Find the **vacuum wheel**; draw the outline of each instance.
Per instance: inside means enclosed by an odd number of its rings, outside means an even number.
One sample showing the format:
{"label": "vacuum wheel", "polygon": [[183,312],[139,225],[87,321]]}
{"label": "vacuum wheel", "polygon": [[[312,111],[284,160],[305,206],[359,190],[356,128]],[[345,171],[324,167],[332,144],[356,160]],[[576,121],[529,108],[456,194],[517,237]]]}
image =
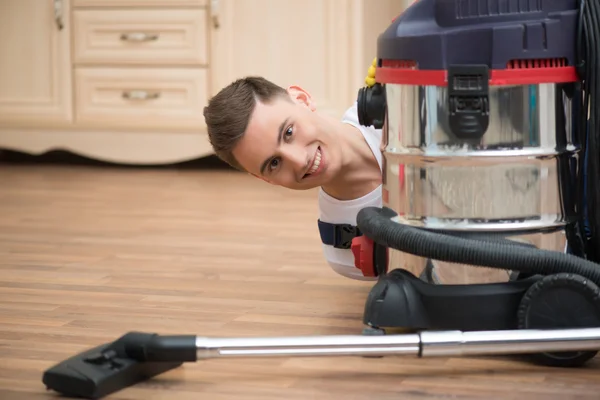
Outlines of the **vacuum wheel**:
{"label": "vacuum wheel", "polygon": [[[518,311],[518,328],[523,329],[559,329],[600,327],[600,290],[596,284],[578,274],[560,273],[544,277],[530,287],[521,300]],[[532,355],[533,361],[542,365],[558,367],[579,367],[595,357],[598,351],[571,351],[569,352],[541,353]]]}

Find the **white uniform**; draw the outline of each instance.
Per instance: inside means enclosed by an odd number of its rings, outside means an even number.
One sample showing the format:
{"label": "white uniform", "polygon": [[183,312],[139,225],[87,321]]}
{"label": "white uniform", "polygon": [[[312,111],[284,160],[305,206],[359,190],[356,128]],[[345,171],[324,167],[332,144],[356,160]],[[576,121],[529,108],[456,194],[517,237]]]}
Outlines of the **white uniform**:
{"label": "white uniform", "polygon": [[[319,192],[319,219],[324,222],[335,224],[348,224],[356,226],[356,220],[358,212],[363,208],[372,206],[377,207],[382,207],[382,186],[380,185],[373,191],[359,198],[345,201],[341,201],[330,196],[321,189]],[[325,257],[327,261],[334,271],[345,277],[362,280],[373,280],[377,278],[364,277],[359,269],[355,267],[353,254],[351,249],[344,249],[334,248],[333,245],[323,244],[323,249]],[[382,154],[380,148],[382,136],[382,130],[371,127],[365,127],[360,125],[357,112],[357,105],[356,103],[346,111],[342,118],[342,122],[347,123],[354,126],[360,130],[378,162],[380,169],[382,169]]]}

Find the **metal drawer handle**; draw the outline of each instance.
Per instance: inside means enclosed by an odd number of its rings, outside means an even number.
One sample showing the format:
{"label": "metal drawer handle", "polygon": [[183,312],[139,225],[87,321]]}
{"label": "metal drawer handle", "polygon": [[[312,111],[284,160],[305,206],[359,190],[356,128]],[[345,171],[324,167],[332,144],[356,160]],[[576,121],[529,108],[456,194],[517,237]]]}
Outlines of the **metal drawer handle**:
{"label": "metal drawer handle", "polygon": [[137,42],[145,42],[158,40],[159,36],[158,34],[149,34],[141,32],[136,32],[138,33],[125,33],[121,34],[120,38],[124,41]]}
{"label": "metal drawer handle", "polygon": [[211,0],[211,4],[210,9],[214,28],[218,28],[220,27],[219,14],[219,0]]}
{"label": "metal drawer handle", "polygon": [[142,90],[130,90],[132,91],[127,91],[123,92],[122,97],[129,100],[149,100],[156,99],[160,97],[160,92],[149,92]]}
{"label": "metal drawer handle", "polygon": [[63,17],[63,4],[62,0],[54,0],[54,17],[58,30],[62,30],[64,28]]}

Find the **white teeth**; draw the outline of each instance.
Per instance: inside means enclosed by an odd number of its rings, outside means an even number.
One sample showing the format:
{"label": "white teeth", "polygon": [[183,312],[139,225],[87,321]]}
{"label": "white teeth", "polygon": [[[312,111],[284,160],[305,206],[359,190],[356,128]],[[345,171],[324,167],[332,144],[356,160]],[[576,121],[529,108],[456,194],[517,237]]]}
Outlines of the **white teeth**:
{"label": "white teeth", "polygon": [[321,155],[320,150],[317,150],[317,154],[314,161],[313,165],[308,172],[308,174],[311,174],[315,172],[318,168],[320,164],[321,159]]}

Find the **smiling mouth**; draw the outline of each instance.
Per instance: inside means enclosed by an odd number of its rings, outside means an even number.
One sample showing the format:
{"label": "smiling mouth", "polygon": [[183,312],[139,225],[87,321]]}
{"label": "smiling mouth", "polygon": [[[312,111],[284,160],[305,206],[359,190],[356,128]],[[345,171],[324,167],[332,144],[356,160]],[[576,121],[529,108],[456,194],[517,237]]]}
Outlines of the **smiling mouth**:
{"label": "smiling mouth", "polygon": [[303,179],[309,176],[317,174],[322,169],[322,165],[321,163],[322,159],[322,155],[320,147],[320,145],[317,149],[315,157],[313,163],[311,167],[303,177]]}

